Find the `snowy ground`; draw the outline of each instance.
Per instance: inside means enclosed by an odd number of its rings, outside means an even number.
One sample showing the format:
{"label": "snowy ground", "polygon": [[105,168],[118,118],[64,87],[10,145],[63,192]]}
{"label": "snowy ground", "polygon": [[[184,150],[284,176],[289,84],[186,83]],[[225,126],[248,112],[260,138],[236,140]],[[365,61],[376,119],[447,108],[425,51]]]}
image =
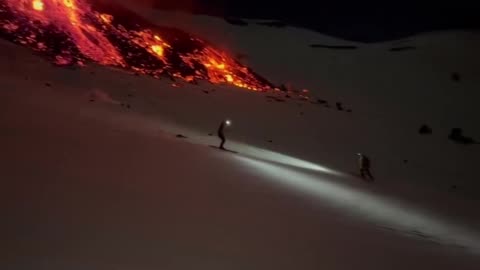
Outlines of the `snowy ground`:
{"label": "snowy ground", "polygon": [[[280,83],[286,80],[310,89],[313,94],[334,102],[338,100],[354,110],[351,114],[300,102],[268,102],[265,95],[237,89],[207,85],[173,88],[167,80],[161,81],[98,67],[75,70],[54,68],[26,50],[1,42],[0,153],[2,232],[2,269],[212,269],[477,269],[479,264],[480,236],[478,171],[478,148],[455,145],[446,139],[449,127],[462,127],[471,136],[480,138],[480,131],[475,121],[478,78],[478,36],[463,33],[422,36],[410,41],[424,49],[393,54],[387,50],[391,44],[379,44],[351,52],[311,49],[309,43],[343,42],[304,31],[273,29],[264,27],[240,28],[200,16],[170,21],[193,22],[182,26],[219,43],[223,28],[229,33],[220,44],[249,56],[248,61],[259,73]],[[227,145],[240,154],[224,153],[209,147],[218,141],[209,135],[226,116],[235,122],[229,136],[236,142]],[[359,151],[372,155],[377,182],[368,185],[354,177],[356,161],[354,154]],[[423,122],[434,126],[434,135],[421,138],[416,131]],[[454,84],[449,77],[452,70],[462,73],[462,81]],[[453,183],[460,187],[454,191],[448,189]],[[186,139],[174,138],[177,133],[185,135]],[[438,89],[434,97],[431,88]],[[257,46],[261,42],[271,46]]]}

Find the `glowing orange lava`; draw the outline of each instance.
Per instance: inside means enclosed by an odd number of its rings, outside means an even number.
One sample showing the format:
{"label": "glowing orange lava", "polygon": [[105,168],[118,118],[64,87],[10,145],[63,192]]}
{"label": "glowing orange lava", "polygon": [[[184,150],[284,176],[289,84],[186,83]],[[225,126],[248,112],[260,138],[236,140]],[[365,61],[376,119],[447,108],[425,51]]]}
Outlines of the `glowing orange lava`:
{"label": "glowing orange lava", "polygon": [[155,27],[143,27],[139,24],[120,24],[117,20],[117,14],[110,14],[93,10],[91,5],[85,0],[0,0],[0,11],[10,16],[0,20],[0,31],[7,35],[13,41],[50,55],[55,63],[62,65],[78,65],[83,66],[88,60],[99,64],[119,67],[131,70],[137,73],[147,74],[159,78],[164,75],[194,83],[198,80],[207,80],[213,84],[224,83],[239,87],[257,91],[269,90],[273,88],[268,82],[223,52],[214,48],[203,40],[196,38],[178,30],[173,31],[168,29],[166,35]]}
{"label": "glowing orange lava", "polygon": [[163,56],[163,54],[164,50],[162,46],[158,45],[152,45],[151,48],[154,53],[161,57]]}

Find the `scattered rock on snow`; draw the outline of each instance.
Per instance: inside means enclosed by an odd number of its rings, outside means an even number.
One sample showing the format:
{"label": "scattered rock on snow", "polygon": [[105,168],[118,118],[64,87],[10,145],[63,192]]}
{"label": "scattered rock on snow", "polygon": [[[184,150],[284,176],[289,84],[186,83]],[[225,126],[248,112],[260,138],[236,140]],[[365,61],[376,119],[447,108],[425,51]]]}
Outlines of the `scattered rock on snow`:
{"label": "scattered rock on snow", "polygon": [[424,124],[425,125],[423,125],[419,128],[418,133],[424,135],[428,134],[432,134],[432,130],[429,126]]}
{"label": "scattered rock on snow", "polygon": [[317,102],[320,104],[326,104],[329,103],[325,100],[321,99],[317,99]]}
{"label": "scattered rock on snow", "polygon": [[333,49],[338,50],[353,50],[358,48],[357,46],[349,45],[335,45],[317,44],[310,44],[310,47],[313,48]]}
{"label": "scattered rock on snow", "polygon": [[270,27],[283,28],[287,26],[288,25],[280,21],[270,21],[268,22],[259,22],[256,24]]}
{"label": "scattered rock on snow", "polygon": [[413,46],[402,46],[400,47],[393,47],[389,49],[390,51],[394,52],[405,51],[410,50],[414,50],[417,48]]}
{"label": "scattered rock on snow", "polygon": [[459,73],[457,72],[452,72],[451,77],[452,80],[456,82],[459,82],[461,79],[461,77]]}
{"label": "scattered rock on snow", "polygon": [[230,24],[240,26],[248,26],[248,22],[245,21],[241,19],[237,18],[234,18],[228,17],[223,19],[225,20],[225,21]]}
{"label": "scattered rock on snow", "polygon": [[269,95],[265,97],[267,98],[267,99],[279,102],[285,102],[285,100],[281,98],[274,96]]}
{"label": "scattered rock on snow", "polygon": [[465,145],[478,144],[480,144],[472,138],[463,135],[463,130],[460,128],[453,128],[451,131],[451,132],[448,137],[451,140],[456,143]]}

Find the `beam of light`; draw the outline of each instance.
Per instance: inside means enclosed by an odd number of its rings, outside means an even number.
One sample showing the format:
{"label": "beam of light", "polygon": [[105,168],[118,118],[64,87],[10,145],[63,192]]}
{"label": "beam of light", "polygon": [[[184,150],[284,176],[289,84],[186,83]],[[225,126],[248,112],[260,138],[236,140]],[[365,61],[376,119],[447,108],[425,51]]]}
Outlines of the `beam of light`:
{"label": "beam of light", "polygon": [[394,229],[412,235],[419,234],[425,236],[426,239],[438,243],[463,247],[473,253],[480,254],[480,235],[476,232],[451,223],[427,213],[393,200],[337,183],[320,178],[325,176],[318,177],[265,162],[241,156],[235,156],[239,161],[252,168],[255,173],[263,174],[265,178],[290,188],[328,203],[335,208],[339,208],[346,212],[380,225]]}
{"label": "beam of light", "polygon": [[238,147],[242,150],[242,156],[248,157],[252,159],[260,160],[273,163],[280,164],[285,166],[294,167],[301,169],[310,170],[338,176],[343,175],[342,173],[321,165],[308,161],[297,158],[291,156],[268,150],[250,146],[245,144],[237,143]]}

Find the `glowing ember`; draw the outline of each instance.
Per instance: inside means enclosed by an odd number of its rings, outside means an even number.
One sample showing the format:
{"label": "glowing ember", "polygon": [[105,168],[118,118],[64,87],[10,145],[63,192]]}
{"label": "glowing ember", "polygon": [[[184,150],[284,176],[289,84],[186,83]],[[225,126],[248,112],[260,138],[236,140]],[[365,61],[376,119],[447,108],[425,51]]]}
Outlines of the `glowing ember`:
{"label": "glowing ember", "polygon": [[43,11],[44,9],[44,5],[42,1],[43,0],[33,0],[32,5],[33,9],[39,11]]}
{"label": "glowing ember", "polygon": [[162,46],[158,45],[152,45],[151,48],[155,54],[156,54],[161,57],[163,56],[163,54],[164,50]]}
{"label": "glowing ember", "polygon": [[[213,84],[224,83],[252,90],[259,91],[269,90],[274,88],[270,83],[236,61],[223,52],[214,48],[204,41],[179,30],[170,28],[154,26],[142,20],[137,16],[133,18],[124,18],[125,14],[115,9],[114,14],[104,10],[96,11],[86,0],[0,0],[0,36],[26,46],[43,53],[58,65],[77,65],[82,66],[86,63],[90,62],[123,68],[131,71],[156,77],[166,76],[172,79],[178,78],[193,83],[199,80],[207,80]],[[98,9],[99,3],[92,1]]]}

